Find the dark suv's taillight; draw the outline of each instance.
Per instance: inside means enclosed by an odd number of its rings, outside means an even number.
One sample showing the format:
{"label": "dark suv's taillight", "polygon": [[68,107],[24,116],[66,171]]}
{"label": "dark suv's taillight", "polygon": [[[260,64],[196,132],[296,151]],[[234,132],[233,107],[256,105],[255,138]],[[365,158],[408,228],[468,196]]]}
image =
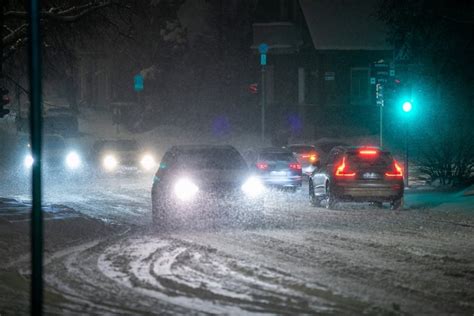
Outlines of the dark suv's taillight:
{"label": "dark suv's taillight", "polygon": [[394,160],[393,169],[385,173],[385,176],[390,177],[402,178],[403,176],[403,172],[402,168],[398,165],[397,161]]}
{"label": "dark suv's taillight", "polygon": [[338,177],[353,177],[357,174],[354,171],[350,170],[349,166],[346,162],[345,157],[343,157],[343,159],[340,165],[337,166],[336,169],[335,175]]}

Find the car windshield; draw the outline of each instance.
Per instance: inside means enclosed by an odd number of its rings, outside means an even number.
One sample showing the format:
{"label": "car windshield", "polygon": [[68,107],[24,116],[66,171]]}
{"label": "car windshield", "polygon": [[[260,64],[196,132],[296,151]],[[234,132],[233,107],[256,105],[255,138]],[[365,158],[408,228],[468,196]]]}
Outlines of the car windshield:
{"label": "car windshield", "polygon": [[292,146],[291,145],[290,150],[298,154],[308,154],[314,152],[315,152],[315,148],[311,146],[307,146],[301,145],[303,146]]}
{"label": "car windshield", "polygon": [[195,150],[188,150],[178,155],[176,167],[180,169],[201,170],[205,169],[209,170],[247,169],[247,165],[239,153],[231,150],[223,149],[213,149],[205,150],[197,149]]}
{"label": "car windshield", "polygon": [[132,140],[121,140],[119,141],[108,141],[103,143],[99,143],[96,147],[100,150],[107,151],[131,151],[135,152],[139,150],[139,147],[137,142]]}
{"label": "car windshield", "polygon": [[393,157],[388,153],[384,152],[374,155],[362,155],[356,152],[350,152],[347,154],[349,165],[360,168],[365,168],[370,167],[381,168],[385,169],[393,165]]}
{"label": "car windshield", "polygon": [[49,150],[60,150],[65,149],[66,145],[65,146],[65,142],[62,138],[58,137],[46,137],[44,141],[44,150],[48,151]]}
{"label": "car windshield", "polygon": [[259,157],[260,157],[260,160],[269,161],[293,161],[295,160],[294,156],[290,153],[261,153]]}

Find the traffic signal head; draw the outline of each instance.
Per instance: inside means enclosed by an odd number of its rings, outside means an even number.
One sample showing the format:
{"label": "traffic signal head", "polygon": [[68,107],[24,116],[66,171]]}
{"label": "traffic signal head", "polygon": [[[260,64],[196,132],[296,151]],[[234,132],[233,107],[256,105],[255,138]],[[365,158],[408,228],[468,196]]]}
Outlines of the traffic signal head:
{"label": "traffic signal head", "polygon": [[2,88],[0,88],[1,99],[0,106],[0,118],[2,118],[6,115],[10,113],[10,110],[6,109],[4,109],[4,106],[9,104],[10,103],[10,99],[8,95],[9,92],[8,89]]}

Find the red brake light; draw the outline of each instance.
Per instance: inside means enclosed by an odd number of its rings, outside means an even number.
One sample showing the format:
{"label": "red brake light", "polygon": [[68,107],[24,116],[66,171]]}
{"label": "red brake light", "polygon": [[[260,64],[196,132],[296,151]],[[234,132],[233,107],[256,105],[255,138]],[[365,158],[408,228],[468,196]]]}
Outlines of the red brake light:
{"label": "red brake light", "polygon": [[356,173],[348,170],[348,165],[346,165],[345,161],[345,157],[343,157],[342,163],[337,167],[335,175],[337,176],[350,177],[355,176]]}
{"label": "red brake light", "polygon": [[378,151],[374,149],[363,149],[359,151],[359,154],[362,155],[373,156],[378,154]]}
{"label": "red brake light", "polygon": [[256,167],[261,170],[264,170],[268,168],[268,164],[264,162],[260,162],[256,164]]}
{"label": "red brake light", "polygon": [[308,159],[312,162],[316,161],[317,159],[317,154],[313,154],[315,153],[311,154],[304,154],[300,157],[307,159]]}
{"label": "red brake light", "polygon": [[300,170],[302,168],[300,164],[298,163],[290,163],[289,165],[290,169]]}
{"label": "red brake light", "polygon": [[389,177],[403,177],[403,172],[402,168],[398,165],[397,161],[394,160],[394,164],[395,170],[393,171],[386,172],[385,175]]}

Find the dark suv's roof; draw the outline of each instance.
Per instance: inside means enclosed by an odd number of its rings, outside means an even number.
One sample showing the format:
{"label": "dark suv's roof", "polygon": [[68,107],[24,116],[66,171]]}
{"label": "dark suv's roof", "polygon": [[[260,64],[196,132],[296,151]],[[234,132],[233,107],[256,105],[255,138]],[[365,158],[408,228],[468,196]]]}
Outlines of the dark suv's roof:
{"label": "dark suv's roof", "polygon": [[204,150],[221,149],[236,150],[233,146],[229,145],[212,145],[205,144],[201,145],[176,145],[172,147],[171,147],[169,151],[176,152],[194,151],[199,150]]}
{"label": "dark suv's roof", "polygon": [[267,148],[262,148],[257,151],[260,153],[290,153],[292,152],[284,148],[274,147],[265,147]]}

